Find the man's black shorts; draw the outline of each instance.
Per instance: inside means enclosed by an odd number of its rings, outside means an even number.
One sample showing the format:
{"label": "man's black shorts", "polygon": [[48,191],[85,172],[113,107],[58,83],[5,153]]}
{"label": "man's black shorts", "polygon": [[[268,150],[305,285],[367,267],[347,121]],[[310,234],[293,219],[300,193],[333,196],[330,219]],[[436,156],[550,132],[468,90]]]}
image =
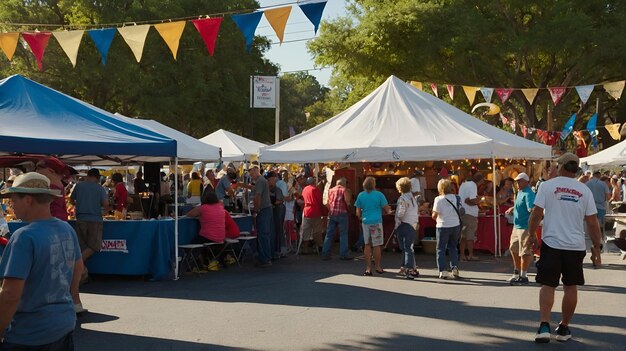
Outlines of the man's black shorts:
{"label": "man's black shorts", "polygon": [[555,287],[559,286],[559,280],[562,276],[562,283],[567,286],[576,285],[584,285],[585,281],[582,266],[586,251],[581,251],[563,250],[551,248],[544,242],[542,242],[540,259],[537,263],[537,269],[536,282],[540,284]]}

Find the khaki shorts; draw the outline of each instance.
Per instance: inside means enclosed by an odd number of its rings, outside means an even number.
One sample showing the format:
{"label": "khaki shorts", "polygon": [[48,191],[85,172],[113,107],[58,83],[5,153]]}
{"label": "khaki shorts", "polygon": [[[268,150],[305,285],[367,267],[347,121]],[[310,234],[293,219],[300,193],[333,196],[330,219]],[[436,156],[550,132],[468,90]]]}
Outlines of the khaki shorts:
{"label": "khaki shorts", "polygon": [[315,218],[310,218],[304,217],[301,227],[301,235],[303,241],[311,240],[315,240],[316,244],[320,247],[323,242],[322,235],[324,231],[323,223],[321,217]]}
{"label": "khaki shorts", "polygon": [[532,251],[529,242],[529,233],[527,229],[523,229],[513,228],[512,233],[510,239],[510,243],[509,250],[514,253],[520,256],[531,255]]}
{"label": "khaki shorts", "polygon": [[466,240],[474,241],[475,240],[478,223],[478,218],[467,214],[462,216],[461,239]]}
{"label": "khaki shorts", "polygon": [[76,220],[76,231],[81,251],[83,251],[88,248],[96,252],[100,252],[102,247],[102,243],[103,221],[80,221]]}
{"label": "khaki shorts", "polygon": [[377,223],[375,224],[362,224],[363,234],[364,238],[364,242],[366,245],[371,243],[374,247],[378,246],[382,246],[384,243],[383,227],[382,223]]}

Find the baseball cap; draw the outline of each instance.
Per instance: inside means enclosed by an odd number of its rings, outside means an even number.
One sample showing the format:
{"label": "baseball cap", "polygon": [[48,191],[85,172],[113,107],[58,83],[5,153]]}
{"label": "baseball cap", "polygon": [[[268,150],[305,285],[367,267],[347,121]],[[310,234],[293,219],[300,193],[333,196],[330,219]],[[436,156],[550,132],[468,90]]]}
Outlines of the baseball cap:
{"label": "baseball cap", "polygon": [[568,152],[563,154],[557,159],[557,163],[561,165],[563,165],[572,162],[576,162],[576,164],[579,164],[579,157],[572,153]]}
{"label": "baseball cap", "polygon": [[100,177],[100,173],[98,169],[94,168],[90,169],[89,169],[87,173],[87,176],[99,178]]}
{"label": "baseball cap", "polygon": [[36,172],[31,172],[23,174],[16,177],[11,187],[5,188],[0,191],[1,197],[7,197],[11,194],[15,193],[30,194],[46,194],[58,197],[62,197],[60,190],[54,189],[50,189],[50,180],[45,176]]}
{"label": "baseball cap", "polygon": [[527,181],[529,181],[529,177],[525,172],[521,172],[516,176],[514,180],[517,181],[523,179]]}

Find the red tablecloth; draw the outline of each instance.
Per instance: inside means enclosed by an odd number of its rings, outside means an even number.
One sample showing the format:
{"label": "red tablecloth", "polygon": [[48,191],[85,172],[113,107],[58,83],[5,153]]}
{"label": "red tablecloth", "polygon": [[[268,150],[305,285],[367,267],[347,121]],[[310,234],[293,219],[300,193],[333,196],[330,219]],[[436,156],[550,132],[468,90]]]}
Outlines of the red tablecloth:
{"label": "red tablecloth", "polygon": [[[485,250],[493,254],[496,254],[496,247],[495,243],[493,217],[491,216],[480,216],[478,219],[478,227],[476,235],[476,240],[473,247],[478,250]],[[501,248],[503,253],[508,247],[513,226],[509,224],[505,217],[499,217],[499,223],[501,236]],[[420,226],[419,231],[419,239],[421,239],[425,236],[425,232],[433,231],[434,235],[434,229],[427,229],[436,227],[436,223],[430,216],[420,216],[419,219]]]}

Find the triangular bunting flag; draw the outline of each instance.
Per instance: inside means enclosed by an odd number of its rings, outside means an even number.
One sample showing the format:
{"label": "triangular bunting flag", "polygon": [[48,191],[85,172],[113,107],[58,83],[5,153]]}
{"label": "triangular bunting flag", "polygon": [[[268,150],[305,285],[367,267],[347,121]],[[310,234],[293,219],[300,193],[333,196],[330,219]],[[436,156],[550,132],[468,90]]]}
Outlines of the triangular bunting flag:
{"label": "triangular bunting flag", "polygon": [[11,32],[9,33],[0,33],[0,47],[6,56],[9,61],[11,61],[16,49],[19,39],[19,32]]}
{"label": "triangular bunting flag", "polygon": [[43,69],[42,61],[49,39],[51,35],[51,32],[22,32],[22,36],[29,46],[35,57],[40,71]]}
{"label": "triangular bunting flag", "polygon": [[622,135],[626,133],[626,123],[624,123],[620,129],[620,135]]}
{"label": "triangular bunting flag", "polygon": [[564,87],[548,87],[548,89],[552,98],[555,107],[558,104],[567,89]]}
{"label": "triangular bunting flag", "polygon": [[231,17],[244,36],[246,43],[247,52],[250,52],[256,29],[261,19],[263,12],[253,12],[253,13],[238,15],[232,15]]}
{"label": "triangular bunting flag", "polygon": [[448,85],[450,84],[446,85],[447,90],[450,96],[451,100],[454,100],[454,85]]}
{"label": "triangular bunting flag", "polygon": [[480,88],[468,86],[462,86],[463,89],[469,102],[469,105],[472,106],[474,102],[476,93],[479,89]]}
{"label": "triangular bunting flag", "polygon": [[311,22],[314,26],[315,33],[317,33],[318,29],[324,9],[327,2],[323,0],[323,2],[300,4],[299,6],[305,15]]}
{"label": "triangular bunting flag", "polygon": [[420,90],[421,91],[423,91],[423,84],[420,82],[414,81],[410,81],[410,84],[414,87]]}
{"label": "triangular bunting flag", "polygon": [[499,97],[503,103],[507,103],[506,102],[510,97],[512,93],[513,89],[503,88],[498,88],[500,89],[496,89],[496,92]]}
{"label": "triangular bunting flag", "polygon": [[486,102],[491,103],[492,98],[494,89],[492,88],[481,87],[480,90]]}
{"label": "triangular bunting flag", "polygon": [[141,61],[144,46],[148,32],[150,28],[150,25],[135,25],[131,26],[125,26],[117,29],[127,44],[131,49],[135,57],[137,62]]}
{"label": "triangular bunting flag", "polygon": [[575,88],[583,104],[586,104],[594,88],[594,85],[585,85],[583,86],[576,86]]}
{"label": "triangular bunting flag", "polygon": [[438,89],[437,84],[433,83],[430,83],[430,87],[432,90],[435,96],[438,97]]}
{"label": "triangular bunting flag", "polygon": [[588,122],[586,128],[587,130],[592,136],[597,135],[597,113],[594,113]]}
{"label": "triangular bunting flag", "polygon": [[621,97],[625,84],[626,81],[621,81],[617,82],[609,83],[603,85],[603,86],[607,93],[615,99],[617,100]]}
{"label": "triangular bunting flag", "polygon": [[619,130],[620,126],[620,123],[615,123],[617,124],[613,124],[605,125],[605,127],[609,133],[611,137],[615,140],[620,140],[621,135],[620,134]]}
{"label": "triangular bunting flag", "polygon": [[213,56],[215,45],[222,19],[221,16],[217,18],[213,18],[192,20],[192,22],[200,34],[205,44],[210,55]]}
{"label": "triangular bunting flag", "polygon": [[61,31],[53,32],[53,34],[59,44],[68,57],[74,68],[77,62],[77,56],[80,45],[84,32],[83,30],[75,30],[73,31]]}
{"label": "triangular bunting flag", "polygon": [[573,113],[569,120],[568,120],[564,126],[564,129],[562,130],[561,137],[562,140],[565,140],[569,134],[573,131],[573,129],[575,122],[576,117],[576,113]]}
{"label": "triangular bunting flag", "polygon": [[95,45],[101,56],[101,61],[103,65],[106,64],[107,55],[109,50],[116,31],[116,28],[106,28],[104,29],[99,29],[89,30],[88,33]]}
{"label": "triangular bunting flag", "polygon": [[526,138],[528,133],[528,129],[525,125],[521,125],[522,133],[524,138]]}
{"label": "triangular bunting flag", "polygon": [[517,132],[516,131],[516,123],[515,119],[511,119],[510,122],[510,126],[512,129],[513,133]]}
{"label": "triangular bunting flag", "polygon": [[171,22],[156,24],[154,26],[155,28],[161,36],[172,53],[174,59],[176,60],[181,36],[185,27],[186,21],[179,21],[175,22]]}
{"label": "triangular bunting flag", "polygon": [[532,105],[537,94],[539,90],[540,89],[534,88],[528,88],[524,89],[521,89],[528,102]]}
{"label": "triangular bunting flag", "polygon": [[292,8],[291,6],[284,7],[266,10],[264,12],[265,16],[268,21],[270,25],[274,30],[276,34],[279,39],[280,44],[282,44],[284,35],[284,31]]}

